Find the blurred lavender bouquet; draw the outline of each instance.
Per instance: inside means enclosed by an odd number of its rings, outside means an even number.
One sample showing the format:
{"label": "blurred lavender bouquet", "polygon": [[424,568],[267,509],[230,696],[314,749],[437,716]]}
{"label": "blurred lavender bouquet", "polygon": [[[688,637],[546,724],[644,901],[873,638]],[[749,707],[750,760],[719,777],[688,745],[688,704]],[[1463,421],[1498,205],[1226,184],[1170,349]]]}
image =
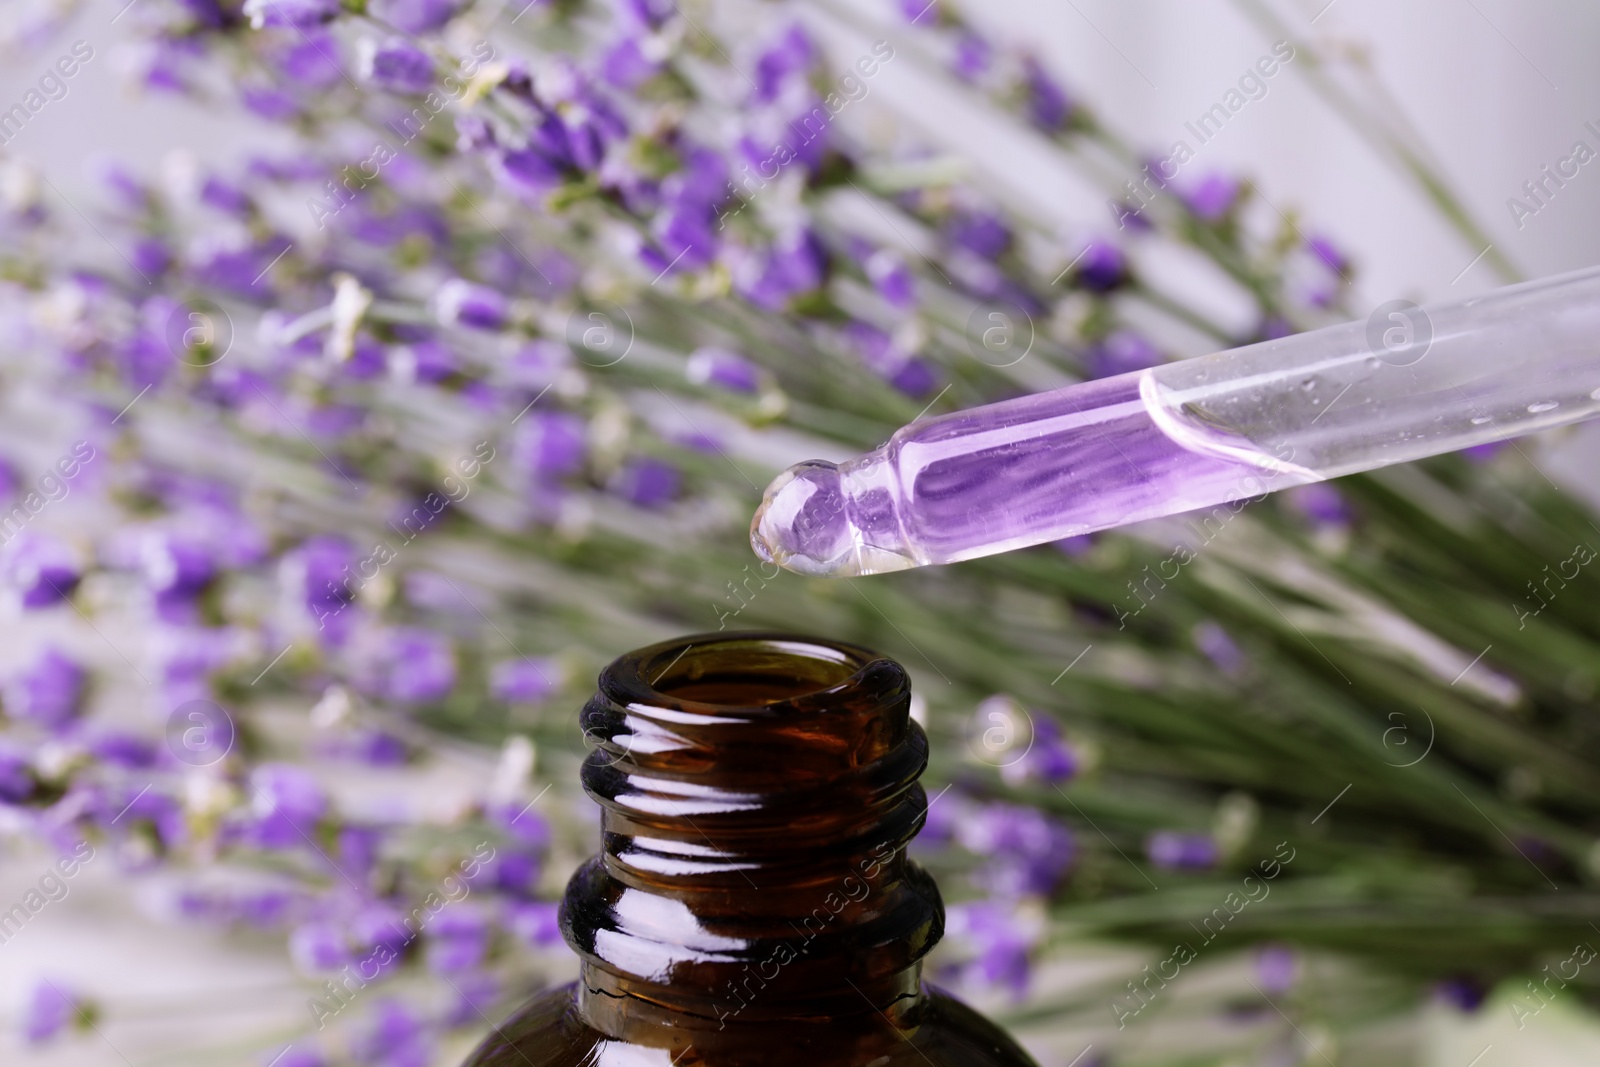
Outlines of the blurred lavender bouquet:
{"label": "blurred lavender bouquet", "polygon": [[[0,806],[7,835],[52,849],[52,879],[98,863],[157,890],[171,921],[276,936],[304,978],[304,1025],[237,1045],[275,1067],[445,1064],[516,1003],[569,969],[552,903],[594,834],[593,808],[576,792],[577,708],[600,665],[633,646],[682,632],[777,626],[867,642],[908,664],[935,748],[929,826],[916,847],[952,901],[937,979],[1004,1000],[1025,1038],[1065,1062],[1087,1032],[1113,1063],[1213,1063],[1255,1048],[1308,1060],[1336,1036],[1361,1060],[1364,1034],[1435,996],[1469,1011],[1496,987],[1521,995],[1600,915],[1594,698],[1600,654],[1591,516],[1509,447],[1298,490],[1240,509],[923,573],[833,583],[780,574],[749,554],[746,526],[764,483],[797,458],[848,456],[914,418],[1351,317],[1347,257],[1237,179],[1131,148],[1030,53],[984,35],[942,0],[873,15],[841,3],[681,5],[670,0],[144,0],[115,16],[138,39],[139,85],[236,117],[241,150],[174,157],[156,174],[105,166],[99,200],[79,208],[44,175],[7,164],[0,258],[0,584],[10,617],[0,701]],[[886,102],[888,75],[956,95],[1016,138],[1048,147],[1108,201],[1099,231],[1066,233],[1027,215],[923,113]],[[1248,337],[1147,278],[1140,265],[1180,248],[1248,296],[1258,320]],[[49,1042],[119,1008],[44,978],[26,1008],[27,1040]],[[1086,976],[1068,965],[1115,944],[1138,950]],[[1191,977],[1244,959],[1251,987]],[[1278,52],[1327,80],[1308,47],[1284,35]],[[1417,171],[1455,224],[1472,228],[1440,182]],[[22,42],[56,41],[57,4]],[[1197,1017],[1234,1022],[1196,1039]]]}

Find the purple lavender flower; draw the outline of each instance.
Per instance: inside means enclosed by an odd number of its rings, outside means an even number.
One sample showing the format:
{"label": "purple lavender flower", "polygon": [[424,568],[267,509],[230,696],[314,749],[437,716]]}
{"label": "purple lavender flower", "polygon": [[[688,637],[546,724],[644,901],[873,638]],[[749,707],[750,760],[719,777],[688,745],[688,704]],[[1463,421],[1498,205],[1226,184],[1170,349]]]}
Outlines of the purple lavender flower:
{"label": "purple lavender flower", "polygon": [[640,38],[630,36],[622,39],[611,46],[602,56],[600,67],[601,77],[609,84],[621,90],[632,90],[662,71],[664,66],[660,59],[646,53]]}
{"label": "purple lavender flower", "polygon": [[1486,463],[1510,447],[1512,443],[1508,440],[1498,440],[1473,446],[1460,450],[1460,454],[1475,463]]}
{"label": "purple lavender flower", "polygon": [[1112,202],[1112,214],[1117,221],[1119,230],[1133,230],[1139,232],[1150,232],[1154,227],[1152,220],[1144,214],[1142,204],[1123,200]]}
{"label": "purple lavender flower", "polygon": [[611,490],[634,505],[646,508],[661,507],[677,497],[682,481],[682,476],[676,467],[666,461],[651,457],[636,457],[626,461],[616,473],[610,483]]}
{"label": "purple lavender flower", "polygon": [[295,116],[299,110],[299,106],[291,96],[276,87],[244,83],[239,86],[240,101],[250,112],[270,122],[283,122]]}
{"label": "purple lavender flower", "polygon": [[1092,550],[1096,542],[1092,534],[1085,534],[1072,536],[1052,542],[1052,547],[1063,554],[1072,558],[1081,557]]}
{"label": "purple lavender flower", "polygon": [[546,140],[547,146],[554,148],[558,143],[565,150],[565,161],[569,166],[585,172],[593,171],[599,166],[609,145],[628,136],[628,127],[620,112],[606,99],[598,93],[577,67],[567,67],[561,77],[541,77],[541,90],[550,85],[548,104],[560,110],[549,114],[554,123],[548,135],[559,131],[559,140]]}
{"label": "purple lavender flower", "polygon": [[691,202],[668,205],[657,216],[651,228],[654,240],[641,243],[639,254],[647,268],[657,275],[702,269],[710,264],[720,243],[712,227],[714,216],[710,207]]}
{"label": "purple lavender flower", "polygon": [[1091,347],[1086,356],[1087,370],[1096,378],[1109,377],[1158,365],[1163,361],[1159,352],[1141,335],[1131,330],[1119,329]]}
{"label": "purple lavender flower", "polygon": [[297,897],[287,891],[278,888],[245,893],[230,902],[228,910],[236,920],[256,929],[269,930],[281,928]]}
{"label": "purple lavender flower", "polygon": [[969,806],[964,794],[951,788],[941,802],[928,807],[923,828],[914,840],[912,848],[926,847],[936,849],[947,847],[955,841],[957,828],[969,815]]}
{"label": "purple lavender flower", "polygon": [[1156,867],[1172,870],[1205,870],[1215,866],[1220,856],[1220,850],[1211,835],[1176,831],[1159,831],[1150,835],[1145,842],[1145,854]]}
{"label": "purple lavender flower", "polygon": [[29,758],[22,752],[8,746],[0,748],[0,803],[17,804],[26,802],[33,794],[35,783]]}
{"label": "purple lavender flower", "polygon": [[1063,89],[1044,69],[1037,59],[1028,55],[1023,62],[1023,90],[1025,110],[1029,119],[1037,128],[1050,133],[1057,132],[1065,126],[1072,115],[1073,105]]}
{"label": "purple lavender flower", "polygon": [[318,535],[308,539],[296,550],[285,556],[280,573],[281,579],[304,605],[306,611],[334,644],[340,643],[354,624],[354,612],[347,610],[356,596],[350,580],[361,559],[353,544],[344,538],[330,535]]}
{"label": "purple lavender flower", "polygon": [[233,18],[232,12],[223,9],[219,0],[180,0],[180,5],[188,14],[195,25],[212,30],[221,29],[230,24]]}
{"label": "purple lavender flower", "polygon": [[494,126],[489,125],[491,121],[481,115],[475,115],[470,112],[456,116],[456,150],[465,155],[471,152],[481,152],[494,146]]}
{"label": "purple lavender flower", "polygon": [[408,762],[412,753],[403,739],[381,728],[357,728],[333,739],[318,747],[321,752],[333,758],[350,760],[371,766],[384,767],[402,766]]}
{"label": "purple lavender flower", "polygon": [[496,290],[457,278],[445,282],[436,295],[435,306],[439,321],[445,325],[458,325],[475,329],[494,331],[503,329],[508,321],[509,310],[505,296]]}
{"label": "purple lavender flower", "polygon": [[174,257],[170,248],[162,240],[152,237],[142,237],[134,242],[128,255],[137,273],[152,278],[157,278],[165,273],[174,264]]}
{"label": "purple lavender flower", "polygon": [[568,167],[561,155],[557,155],[536,143],[520,148],[501,150],[495,158],[498,174],[502,182],[513,188],[519,187],[537,193],[543,193],[560,185],[566,179]]}
{"label": "purple lavender flower", "polygon": [[1487,998],[1488,990],[1481,981],[1471,975],[1459,975],[1442,980],[1434,988],[1434,998],[1449,1005],[1460,1012],[1469,1014],[1477,1012]]}
{"label": "purple lavender flower", "polygon": [[901,257],[886,250],[879,250],[867,258],[865,266],[866,274],[885,301],[896,308],[909,309],[915,305],[915,293],[914,282],[910,271]]}
{"label": "purple lavender flower", "polygon": [[614,0],[615,10],[621,19],[637,28],[650,30],[659,29],[676,11],[674,0]]}
{"label": "purple lavender flower", "polygon": [[504,366],[506,382],[525,392],[526,400],[530,401],[557,380],[558,376],[573,364],[571,351],[566,345],[547,340],[533,340],[524,345],[513,354]]}
{"label": "purple lavender flower", "polygon": [[1195,625],[1192,634],[1196,647],[1225,674],[1236,675],[1243,671],[1248,662],[1242,650],[1228,633],[1214,621],[1207,620]]}
{"label": "purple lavender flower", "polygon": [[1324,308],[1331,306],[1337,299],[1341,288],[1348,280],[1350,264],[1346,256],[1326,238],[1318,236],[1309,239],[1296,249],[1286,262],[1284,270],[1284,288],[1292,299],[1306,306]]}
{"label": "purple lavender flower", "polygon": [[957,34],[954,55],[952,61],[952,69],[962,80],[970,82],[975,81],[988,71],[992,65],[993,49],[986,39],[971,31],[963,29]]}
{"label": "purple lavender flower", "polygon": [[1179,197],[1196,217],[1208,222],[1220,220],[1230,212],[1238,200],[1242,185],[1238,179],[1219,173],[1210,173],[1192,186],[1179,191]]}
{"label": "purple lavender flower", "polygon": [[1295,326],[1280,315],[1271,314],[1264,317],[1257,327],[1250,339],[1256,341],[1273,340],[1292,335],[1297,332]]}
{"label": "purple lavender flower", "polygon": [[1307,239],[1306,246],[1308,251],[1329,270],[1338,275],[1346,275],[1350,265],[1348,258],[1332,241],[1324,236],[1318,235]]}
{"label": "purple lavender flower", "polygon": [[943,229],[944,236],[953,246],[972,253],[986,260],[996,260],[1011,249],[1014,237],[1011,230],[998,213],[977,209],[957,209],[946,222]]}
{"label": "purple lavender flower", "polygon": [[845,327],[844,338],[858,354],[866,366],[903,393],[913,397],[923,396],[930,392],[935,381],[933,372],[924,361],[906,352],[885,332],[867,323],[853,322]]}
{"label": "purple lavender flower", "polygon": [[58,732],[75,720],[80,713],[87,682],[87,672],[77,663],[53,647],[47,649],[26,668],[6,681],[3,688],[5,710],[12,716]]}
{"label": "purple lavender flower", "polygon": [[[342,225],[352,238],[378,247],[392,248],[409,237],[425,237],[432,245],[443,245],[448,239],[447,224],[438,212],[418,206],[404,205],[385,212],[368,200],[348,205],[335,224]],[[410,157],[397,155],[391,163],[386,176],[392,178],[396,172],[394,163]]]}
{"label": "purple lavender flower", "polygon": [[74,993],[47,979],[41,979],[33,986],[23,1012],[22,1025],[24,1039],[29,1044],[36,1045],[46,1043],[70,1025],[75,1025],[80,1018],[86,1018],[92,1014],[83,1000]]}
{"label": "purple lavender flower", "polygon": [[291,81],[309,90],[327,90],[343,80],[340,45],[332,35],[323,31],[310,35],[297,35],[276,55],[276,67]]}
{"label": "purple lavender flower", "polygon": [[167,532],[153,532],[144,537],[141,549],[141,569],[146,583],[153,592],[189,597],[198,595],[210,582],[218,570],[210,550],[195,540]]}
{"label": "purple lavender flower", "polygon": [[4,551],[0,553],[0,580],[13,591],[24,609],[36,609],[50,606],[68,598],[76,588],[81,578],[73,553],[63,544],[47,536],[24,530],[5,545]]}
{"label": "purple lavender flower", "polygon": [[817,47],[801,26],[793,25],[788,28],[774,45],[762,51],[755,62],[755,101],[767,104],[779,97],[792,75],[805,73],[816,63]]}
{"label": "purple lavender flower", "polygon": [[1351,520],[1351,513],[1348,505],[1338,490],[1324,483],[1319,482],[1290,488],[1283,495],[1284,502],[1318,528],[1331,528],[1349,527]]}
{"label": "purple lavender flower", "polygon": [[531,803],[513,801],[492,807],[487,813],[491,821],[511,837],[527,845],[541,847],[548,845],[551,839],[549,823],[533,809]]}
{"label": "purple lavender flower", "polygon": [[[356,731],[348,751],[353,758],[371,766],[393,767],[405,765],[411,758],[411,747],[400,737],[381,728]],[[355,834],[354,828],[348,833]]]}
{"label": "purple lavender flower", "polygon": [[1075,852],[1075,840],[1068,829],[1038,810],[1011,804],[996,803],[985,806],[957,825],[955,832],[957,841],[968,850],[991,858],[976,877],[997,897],[1006,898],[1049,893],[1054,889],[1070,866]]}
{"label": "purple lavender flower", "polygon": [[208,678],[219,670],[238,661],[247,652],[248,644],[239,630],[225,627],[213,628],[194,626],[163,626],[152,629],[147,642],[148,655],[170,706],[176,707],[189,700],[211,697]]}
{"label": "purple lavender flower", "polygon": [[1126,258],[1119,247],[1107,241],[1095,240],[1084,250],[1074,270],[1074,282],[1084,290],[1099,294],[1109,293],[1125,285],[1130,277]]}
{"label": "purple lavender flower", "polygon": [[241,217],[247,216],[253,209],[253,203],[250,197],[238,186],[212,175],[206,177],[201,186],[199,194],[200,201],[226,214]]}
{"label": "purple lavender flower", "polygon": [[387,998],[378,1002],[360,1023],[350,1041],[350,1055],[355,1062],[369,1067],[427,1067],[432,1058],[432,1043],[424,1022],[410,1009],[399,1000]]}
{"label": "purple lavender flower", "polygon": [[503,924],[512,934],[531,947],[544,948],[561,944],[563,939],[560,930],[558,905],[549,902],[532,901],[512,903],[508,906]]}
{"label": "purple lavender flower", "polygon": [[728,161],[722,153],[684,138],[678,145],[679,167],[660,182],[660,195],[663,202],[700,205],[709,209],[727,199],[730,174]]}
{"label": "purple lavender flower", "polygon": [[376,827],[347,825],[339,830],[336,840],[337,866],[345,875],[358,883],[364,884],[369,881],[378,861],[382,843],[382,831]]}
{"label": "purple lavender flower", "polygon": [[532,660],[524,657],[495,663],[490,671],[490,689],[497,699],[510,703],[537,703],[547,699],[559,691],[561,675],[560,667],[552,660]]}
{"label": "purple lavender flower", "polygon": [[748,193],[760,188],[754,176],[758,174],[769,180],[785,169],[797,165],[812,175],[818,174],[832,141],[833,116],[822,99],[808,92],[791,94],[770,108],[745,114],[746,131],[737,142],[737,151],[743,162],[744,187]]}
{"label": "purple lavender flower", "polygon": [[579,470],[584,462],[586,427],[584,421],[576,415],[563,412],[532,411],[522,419],[514,433],[511,450],[514,462],[534,475],[537,482],[546,483]]}
{"label": "purple lavender flower", "polygon": [[125,166],[113,159],[97,158],[90,165],[93,176],[119,207],[131,213],[142,213],[148,209],[153,199],[151,192],[147,185]]}
{"label": "purple lavender flower", "polygon": [[[164,340],[149,332],[138,331],[125,339],[116,346],[116,354],[127,381],[131,386],[142,387],[160,384],[173,365],[173,354]],[[169,303],[163,299],[158,298],[158,303]]]}
{"label": "purple lavender flower", "polygon": [[[98,759],[109,766],[127,769],[143,769],[155,766],[159,758],[157,746],[152,740],[135,734],[119,731],[107,731],[94,736],[88,743],[88,750]],[[1,797],[4,789],[0,789]]]}
{"label": "purple lavender flower", "polygon": [[1062,735],[1060,727],[1053,719],[1040,715],[1033,718],[1033,732],[1032,743],[1021,758],[1001,767],[1002,778],[1009,782],[1018,783],[1030,781],[1040,781],[1053,784],[1068,781],[1076,774],[1080,763],[1079,757]]}
{"label": "purple lavender flower", "polygon": [[494,884],[497,889],[510,896],[528,898],[535,893],[543,865],[541,850],[508,848],[501,851],[495,859]]}
{"label": "purple lavender flower", "polygon": [[288,947],[291,958],[302,972],[314,975],[338,970],[351,961],[352,954],[343,930],[332,923],[318,922],[301,925],[290,933]]}
{"label": "purple lavender flower", "polygon": [[261,847],[284,849],[295,847],[315,840],[315,827],[328,808],[327,795],[307,771],[289,764],[268,763],[258,766],[252,776],[252,799],[256,815],[255,836]]}
{"label": "purple lavender flower", "polygon": [[360,77],[384,90],[406,94],[423,94],[434,85],[434,62],[428,54],[401,37],[392,37],[380,42],[369,38],[363,39],[359,47],[357,67]]}
{"label": "purple lavender flower", "polygon": [[397,905],[384,901],[365,901],[353,914],[349,923],[349,934],[364,955],[380,947],[386,948],[396,955],[402,952],[413,936],[406,925],[407,913]]}
{"label": "purple lavender flower", "polygon": [[947,910],[946,932],[952,938],[971,944],[976,950],[976,956],[958,971],[963,979],[987,987],[1003,987],[1018,995],[1026,993],[1030,975],[1029,955],[1034,939],[1016,918],[1011,907],[991,901],[978,901],[952,905]]}
{"label": "purple lavender flower", "polygon": [[375,655],[369,665],[370,669],[364,688],[373,695],[404,705],[424,704],[441,699],[449,694],[455,685],[457,670],[454,651],[448,639],[434,631],[411,627],[396,627],[382,637]]}
{"label": "purple lavender flower", "polygon": [[710,347],[704,347],[695,351],[686,362],[686,378],[697,385],[712,385],[737,392],[753,394],[759,391],[761,381],[759,368],[744,357],[725,349]]}
{"label": "purple lavender flower", "polygon": [[481,963],[487,953],[489,940],[489,926],[485,915],[470,903],[463,902],[448,907],[439,913],[427,928],[426,962],[430,969],[441,974],[455,974],[475,968]]}
{"label": "purple lavender flower", "polygon": [[302,28],[312,27],[334,19],[339,14],[340,8],[339,0],[245,0],[241,13],[250,20],[252,28],[260,29],[266,26],[288,26]]}
{"label": "purple lavender flower", "polygon": [[1297,977],[1298,957],[1291,949],[1281,945],[1266,945],[1256,953],[1255,967],[1257,976],[1264,991],[1273,995],[1283,995],[1291,990]]}
{"label": "purple lavender flower", "polygon": [[943,16],[943,10],[938,0],[899,0],[898,7],[903,17],[910,23],[925,26],[931,26],[937,24]]}
{"label": "purple lavender flower", "polygon": [[764,252],[738,260],[734,272],[734,285],[737,291],[759,307],[771,311],[781,310],[793,296],[819,289],[827,276],[828,256],[820,241],[809,228],[803,227],[787,234]]}
{"label": "purple lavender flower", "polygon": [[341,365],[342,374],[351,381],[369,381],[381,376],[387,367],[386,353],[382,345],[365,333],[358,333],[352,344],[350,356]]}
{"label": "purple lavender flower", "polygon": [[209,286],[225,290],[246,298],[260,295],[255,285],[264,271],[293,244],[289,239],[279,234],[247,243],[211,242],[195,252],[189,265],[189,274]]}
{"label": "purple lavender flower", "polygon": [[427,339],[410,345],[397,346],[388,353],[390,371],[397,380],[404,382],[439,383],[458,372],[458,360],[453,351],[439,340]]}

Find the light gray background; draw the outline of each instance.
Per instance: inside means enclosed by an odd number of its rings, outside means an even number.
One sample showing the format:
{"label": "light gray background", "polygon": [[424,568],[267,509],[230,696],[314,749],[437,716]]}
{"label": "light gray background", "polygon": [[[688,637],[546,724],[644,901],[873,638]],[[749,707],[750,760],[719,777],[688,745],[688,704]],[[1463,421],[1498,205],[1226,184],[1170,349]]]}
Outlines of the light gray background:
{"label": "light gray background", "polygon": [[[1600,263],[1600,161],[1589,165],[1519,232],[1505,204],[1538,169],[1570,151],[1588,120],[1600,121],[1600,5],[1567,0],[1283,0],[1278,10],[1310,39],[1362,51],[1411,116],[1420,138],[1500,249],[1531,278]],[[0,1011],[10,1017],[26,984],[40,971],[66,975],[118,1003],[150,1012],[107,1019],[105,1040],[87,1039],[34,1058],[0,1035],[0,1058],[46,1064],[149,1064],[164,1047],[228,1041],[229,1034],[300,1023],[304,1009],[278,945],[246,939],[223,944],[202,931],[129,918],[128,888],[104,858],[82,875],[71,899],[51,907],[15,942],[0,947]],[[1424,300],[1470,295],[1494,284],[1483,262],[1466,270],[1478,252],[1446,229],[1413,185],[1398,176],[1306,87],[1293,65],[1204,148],[1195,167],[1231,169],[1256,179],[1279,207],[1299,206],[1306,227],[1330,234],[1352,253],[1360,273],[1354,306],[1365,309],[1397,295]],[[1228,0],[987,0],[966,6],[975,22],[997,35],[1030,42],[1112,125],[1161,150],[1272,45]],[[61,33],[8,54],[0,71],[0,108],[16,101],[73,39],[87,39],[97,51],[60,101],[51,102],[0,155],[0,161],[27,163],[85,208],[96,198],[87,168],[97,157],[114,156],[151,169],[174,147],[223,157],[260,134],[236,118],[218,119],[164,95],[130,96],[121,76],[140,6],[166,0],[139,0],[113,24],[123,0],[90,3]],[[936,116],[972,157],[1070,227],[1107,228],[1102,202],[1077,192],[1043,156],[1034,157],[954,105]],[[1423,1022],[1427,1062],[1460,1067],[1491,1042],[1504,1045],[1480,1065],[1596,1063],[1581,1022],[1553,1011],[1526,1034],[1496,1035],[1491,1019],[1466,1028],[1443,1019]],[[1594,491],[1598,433],[1585,431],[1546,447],[1541,465]],[[16,899],[42,870],[42,858],[6,857],[0,865],[0,902]],[[922,90],[901,66],[888,66],[873,83],[873,91],[906,97]],[[0,0],[0,28],[44,4]],[[1204,296],[1207,283],[1197,274],[1187,281]],[[257,1062],[241,1053],[212,1062]],[[1225,311],[1230,295],[1217,290],[1212,296]]]}

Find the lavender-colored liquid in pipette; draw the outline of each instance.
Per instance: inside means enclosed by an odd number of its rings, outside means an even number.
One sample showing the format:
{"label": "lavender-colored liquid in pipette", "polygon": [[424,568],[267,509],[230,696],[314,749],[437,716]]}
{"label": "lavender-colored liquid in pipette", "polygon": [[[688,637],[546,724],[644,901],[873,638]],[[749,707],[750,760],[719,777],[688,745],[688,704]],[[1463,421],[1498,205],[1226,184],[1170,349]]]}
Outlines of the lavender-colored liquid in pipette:
{"label": "lavender-colored liquid in pipette", "polygon": [[1140,391],[1141,371],[915,423],[897,432],[884,448],[843,465],[808,464],[796,469],[794,483],[775,482],[752,528],[756,551],[802,573],[848,575],[962,560],[1253,496],[1315,477],[1280,463],[1234,436],[1191,417],[1161,411],[1159,421]]}

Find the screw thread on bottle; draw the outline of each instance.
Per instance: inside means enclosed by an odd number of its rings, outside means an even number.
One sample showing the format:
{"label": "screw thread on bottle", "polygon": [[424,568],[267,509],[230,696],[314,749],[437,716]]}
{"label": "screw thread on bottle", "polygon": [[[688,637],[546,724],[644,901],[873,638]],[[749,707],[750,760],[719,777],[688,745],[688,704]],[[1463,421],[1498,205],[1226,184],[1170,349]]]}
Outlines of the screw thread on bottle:
{"label": "screw thread on bottle", "polygon": [[562,910],[562,932],[582,960],[581,999],[586,1013],[615,1023],[659,1009],[700,1018],[713,1030],[741,1022],[876,1012],[920,994],[920,961],[943,934],[943,907],[931,879],[905,856],[905,847],[924,822],[928,799],[916,780],[927,763],[927,738],[909,716],[909,684],[900,666],[857,646],[780,635],[712,634],[645,648],[610,665],[582,716],[584,734],[597,745],[583,764],[582,784],[602,808],[602,849],[570,882]]}

